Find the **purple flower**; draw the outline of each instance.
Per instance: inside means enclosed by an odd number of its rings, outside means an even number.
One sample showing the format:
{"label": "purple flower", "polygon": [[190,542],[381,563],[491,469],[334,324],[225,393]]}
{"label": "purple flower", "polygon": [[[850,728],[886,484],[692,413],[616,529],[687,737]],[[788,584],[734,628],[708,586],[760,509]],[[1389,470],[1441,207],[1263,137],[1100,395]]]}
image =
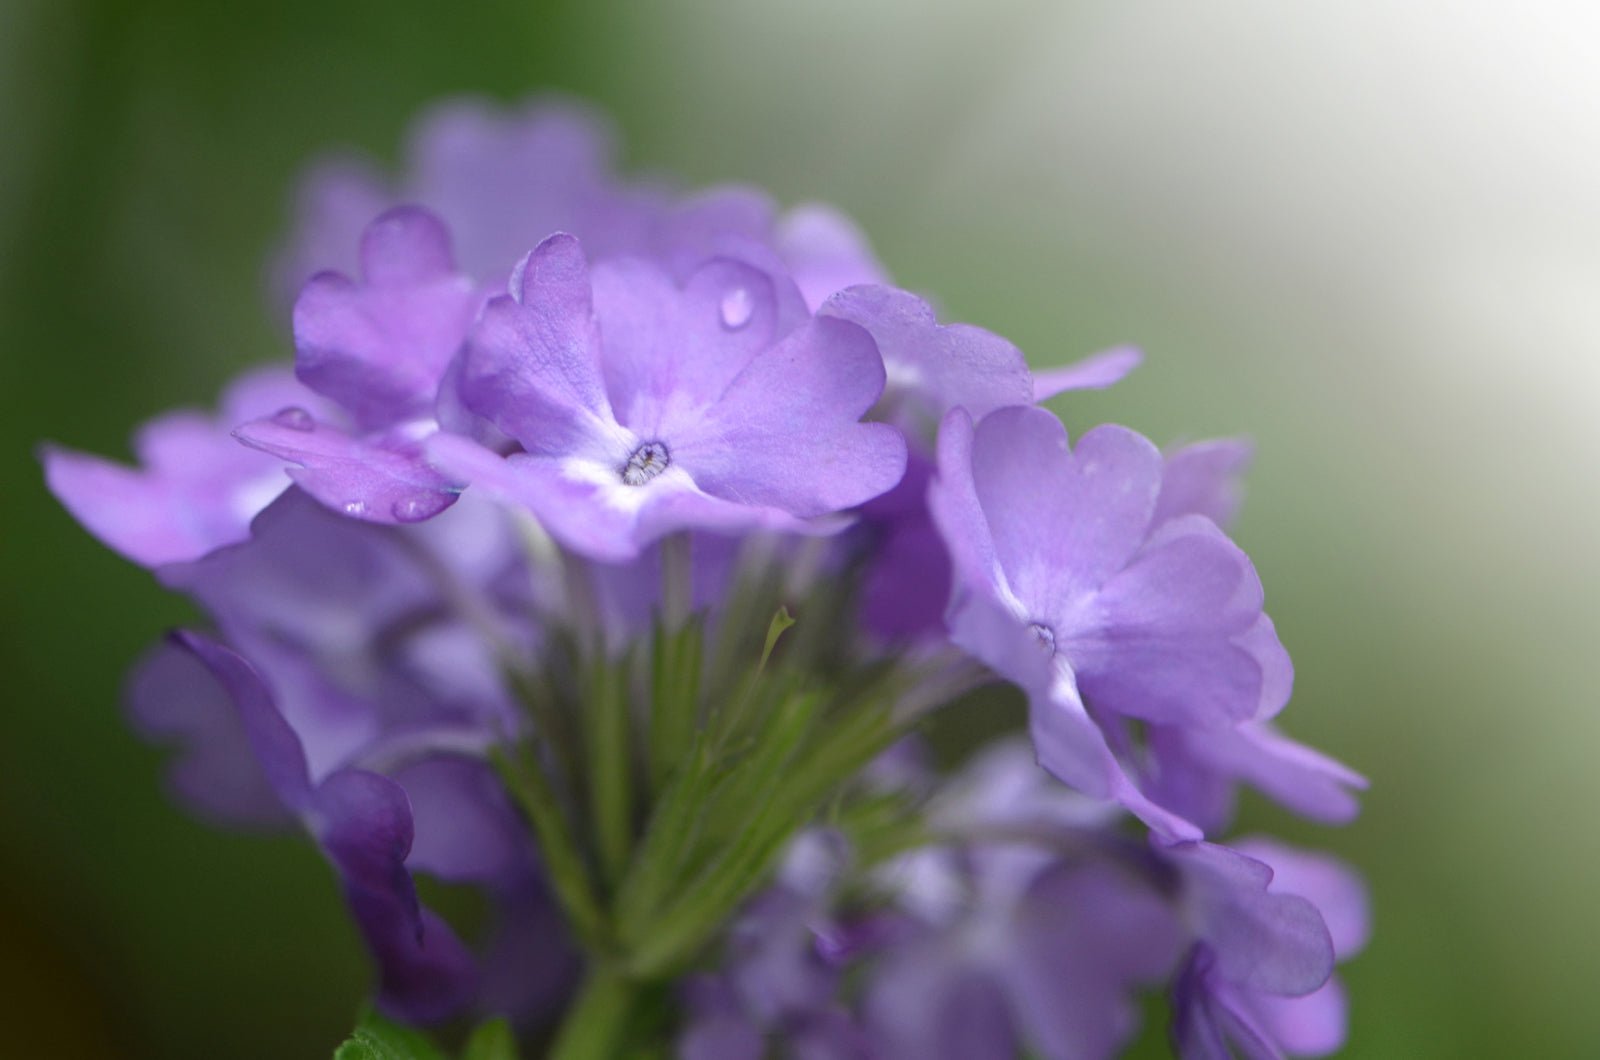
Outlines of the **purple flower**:
{"label": "purple flower", "polygon": [[1199,937],[1175,983],[1173,1041],[1184,1060],[1228,1060],[1230,1044],[1246,1056],[1263,1060],[1289,1055],[1318,1057],[1335,1051],[1343,1042],[1346,1008],[1342,986],[1330,977],[1334,961],[1353,955],[1365,945],[1368,923],[1365,889],[1355,874],[1330,857],[1307,854],[1269,840],[1246,840],[1235,850],[1203,844],[1185,844],[1170,851],[1186,878],[1189,908]]}
{"label": "purple flower", "polygon": [[1129,347],[1110,350],[1070,366],[1034,376],[1019,348],[999,336],[969,324],[938,325],[932,306],[911,293],[886,286],[856,286],[833,295],[819,312],[855,322],[872,334],[886,365],[888,384],[880,414],[915,439],[930,437],[946,413],[960,406],[976,421],[1002,407],[1030,405],[1069,390],[1104,388],[1118,381],[1139,364],[1140,354]]}
{"label": "purple flower", "polygon": [[236,424],[292,406],[323,411],[323,402],[281,369],[269,367],[240,377],[223,395],[220,413],[214,417],[192,411],[171,412],[144,425],[134,439],[134,451],[143,467],[135,470],[100,458],[48,445],[41,452],[49,488],[69,511],[103,543],[147,568],[195,559],[225,545],[248,539],[250,521],[291,484],[282,460],[241,446],[229,434]]}
{"label": "purple flower", "polygon": [[[1360,809],[1350,789],[1365,789],[1367,780],[1342,764],[1281,734],[1269,721],[1250,720],[1228,729],[1153,724],[1146,727],[1147,753],[1142,788],[1152,800],[1212,833],[1224,828],[1232,816],[1236,782],[1246,781],[1300,814],[1327,823],[1347,823]],[[1231,522],[1242,492],[1239,477],[1251,458],[1251,446],[1241,439],[1199,442],[1168,453],[1153,522],[1159,524],[1189,515],[1202,515],[1223,526]]]}
{"label": "purple flower", "polygon": [[601,114],[577,101],[545,96],[509,108],[470,98],[438,103],[415,122],[404,155],[401,180],[391,183],[366,159],[342,155],[320,160],[303,177],[295,208],[296,222],[277,264],[277,284],[285,299],[292,299],[311,276],[328,269],[352,275],[357,263],[352,252],[364,227],[382,211],[404,203],[420,204],[439,216],[452,232],[464,273],[487,285],[498,286],[528,249],[555,231],[577,231],[589,242],[607,252],[641,247],[651,219],[668,206],[664,191],[647,185],[626,189],[611,176],[615,137]]}
{"label": "purple flower", "polygon": [[472,282],[455,271],[449,235],[434,215],[410,206],[384,213],[367,227],[361,238],[361,283],[335,272],[320,273],[308,282],[295,305],[296,374],[303,383],[332,400],[350,416],[354,433],[320,422],[302,410],[290,409],[239,426],[236,437],[247,444],[299,465],[290,474],[299,486],[331,508],[374,522],[417,522],[435,515],[456,499],[452,483],[428,465],[421,454],[424,443],[438,428],[436,410],[442,378],[484,299]]}
{"label": "purple flower", "polygon": [[1043,410],[1013,407],[992,413],[975,429],[963,410],[947,415],[940,437],[940,472],[929,499],[953,558],[956,582],[948,619],[954,641],[1023,687],[1031,695],[1031,723],[1041,764],[1091,796],[1118,798],[1155,827],[1174,837],[1196,838],[1197,829],[1147,800],[1132,782],[1086,703],[1099,715],[1198,728],[1222,728],[1275,713],[1288,698],[1292,670],[1261,607],[1261,587],[1247,558],[1207,518],[1191,515],[1154,524],[1163,475],[1162,457],[1147,440],[1120,427],[1098,427],[1069,451],[1061,423]]}
{"label": "purple flower", "polygon": [[613,175],[614,134],[602,115],[576,101],[543,96],[509,108],[470,98],[440,103],[416,122],[407,145],[401,180],[390,182],[366,159],[335,155],[316,164],[303,179],[295,209],[296,224],[277,265],[277,285],[286,300],[320,270],[355,271],[350,249],[371,217],[402,203],[417,203],[436,213],[453,232],[464,272],[487,287],[498,287],[528,250],[555,232],[574,233],[596,259],[621,254],[650,255],[670,267],[755,243],[777,256],[792,275],[808,306],[814,310],[831,294],[854,284],[885,282],[886,275],[859,229],[839,211],[821,204],[803,204],[781,215],[768,195],[750,188],[724,187],[686,198],[659,181],[624,181]]}
{"label": "purple flower", "polygon": [[379,1005],[406,1019],[427,1022],[453,1015],[475,992],[477,971],[471,956],[447,925],[419,905],[414,885],[405,864],[415,838],[412,808],[404,788],[389,778],[360,769],[340,769],[313,783],[299,739],[277,710],[270,692],[244,658],[199,636],[184,634],[176,642],[206,666],[232,703],[261,775],[283,806],[303,823],[338,873],[347,904],[380,968]]}
{"label": "purple flower", "polygon": [[807,522],[859,504],[895,485],[905,468],[905,443],[888,425],[858,422],[883,388],[883,368],[869,335],[853,325],[828,317],[810,318],[791,282],[732,259],[712,259],[678,282],[647,260],[618,258],[589,268],[574,238],[555,235],[530,255],[513,280],[514,296],[492,300],[470,338],[460,390],[463,403],[524,447],[506,460],[459,437],[438,436],[428,450],[437,463],[487,491],[532,510],[559,541],[581,554],[604,560],[628,560],[666,533],[697,528],[727,533],[755,529],[814,530]]}
{"label": "purple flower", "polygon": [[1095,1060],[1112,1056],[1138,1027],[1137,989],[1167,977],[1181,952],[1183,932],[1155,856],[1112,835],[1109,809],[1067,789],[1035,765],[1026,746],[1009,742],[985,753],[934,797],[929,823],[944,843],[914,851],[878,874],[879,885],[890,889],[911,922],[887,942],[868,973],[863,1019],[884,1057],[1016,1056],[1019,1046],[1050,1060]]}
{"label": "purple flower", "polygon": [[732,917],[716,971],[689,977],[681,987],[688,1018],[679,1040],[679,1055],[700,1060],[754,1060],[764,1055],[768,1041],[779,1048],[778,1055],[796,1060],[868,1060],[868,1038],[837,998],[842,970],[823,940],[833,929],[827,908],[849,858],[841,836],[820,829],[803,832],[794,840],[772,887],[754,898]]}

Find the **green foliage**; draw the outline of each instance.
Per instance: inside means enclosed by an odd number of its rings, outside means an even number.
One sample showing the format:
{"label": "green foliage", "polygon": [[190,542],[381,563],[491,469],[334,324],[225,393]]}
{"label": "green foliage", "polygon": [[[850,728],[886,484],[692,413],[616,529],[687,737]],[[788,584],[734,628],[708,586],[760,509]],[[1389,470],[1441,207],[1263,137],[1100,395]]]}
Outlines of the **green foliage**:
{"label": "green foliage", "polygon": [[[503,779],[529,820],[554,889],[587,954],[588,978],[555,1037],[551,1055],[564,1058],[629,1056],[647,1040],[670,1035],[669,984],[705,955],[744,901],[766,884],[789,841],[802,829],[818,821],[862,837],[860,852],[871,858],[905,845],[909,802],[864,791],[855,779],[860,769],[905,731],[892,707],[917,675],[883,660],[866,662],[842,636],[852,601],[832,578],[797,593],[774,557],[743,562],[710,637],[704,615],[688,613],[690,577],[686,538],[662,546],[665,603],[647,640],[619,649],[606,645],[593,621],[551,633],[542,658],[522,672],[539,676],[518,681],[533,736],[495,755]],[[569,615],[596,614],[582,564],[566,565]]]}
{"label": "green foliage", "polygon": [[483,1023],[473,1031],[463,1049],[460,1060],[518,1060],[516,1040],[508,1023],[503,1018]]}
{"label": "green foliage", "polygon": [[[332,1060],[448,1060],[447,1055],[437,1047],[421,1032],[395,1023],[372,1010],[364,1012],[351,1036],[335,1050]],[[502,1018],[481,1024],[472,1032],[459,1055],[459,1060],[518,1060],[517,1043],[509,1024]]]}
{"label": "green foliage", "polygon": [[420,1032],[394,1023],[374,1011],[368,1010],[362,1017],[348,1040],[339,1046],[333,1055],[335,1060],[446,1060],[445,1056]]}

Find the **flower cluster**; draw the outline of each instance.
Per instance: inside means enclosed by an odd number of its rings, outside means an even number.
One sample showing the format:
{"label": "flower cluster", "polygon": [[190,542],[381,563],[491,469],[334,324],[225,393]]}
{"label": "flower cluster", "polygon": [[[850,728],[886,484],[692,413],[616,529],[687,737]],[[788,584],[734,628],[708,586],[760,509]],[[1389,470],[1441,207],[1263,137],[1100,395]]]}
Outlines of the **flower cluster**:
{"label": "flower cluster", "polygon": [[[1362,778],[1275,729],[1293,678],[1251,562],[1226,534],[1249,449],[1231,440],[1163,451],[1130,429],[1104,425],[1071,442],[1044,398],[1117,382],[1139,359],[1121,348],[1037,375],[1008,341],[968,324],[941,325],[925,300],[893,286],[855,226],[822,205],[781,212],[748,188],[692,194],[614,176],[603,124],[575,104],[542,100],[512,112],[469,101],[438,108],[418,125],[399,181],[348,158],[312,170],[275,281],[293,304],[294,364],[250,373],[226,392],[217,415],[180,411],[152,421],[136,438],[137,469],[55,447],[42,454],[50,488],[93,534],[201,605],[213,629],[172,634],[141,663],[129,688],[134,724],[181,749],[171,779],[182,801],[224,825],[298,825],[324,851],[378,970],[377,1007],[408,1023],[498,1013],[559,1056],[612,1056],[668,1040],[686,1058],[1111,1056],[1136,1033],[1139,992],[1168,984],[1174,1044],[1185,1058],[1325,1054],[1343,1041],[1345,1001],[1332,967],[1365,941],[1361,881],[1332,859],[1256,838],[1221,844],[1241,782],[1320,822],[1348,821]],[[1032,744],[1004,741],[941,774],[916,732],[933,711],[995,680],[1026,696]],[[469,939],[418,901],[416,874],[482,889],[494,908],[488,931]]]}

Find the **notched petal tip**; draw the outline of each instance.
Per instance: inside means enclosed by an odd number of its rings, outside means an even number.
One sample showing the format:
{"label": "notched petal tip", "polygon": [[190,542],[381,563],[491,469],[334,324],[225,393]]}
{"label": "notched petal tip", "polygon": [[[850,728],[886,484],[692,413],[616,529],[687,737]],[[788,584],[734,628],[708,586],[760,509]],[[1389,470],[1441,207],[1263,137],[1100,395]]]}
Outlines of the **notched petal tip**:
{"label": "notched petal tip", "polygon": [[450,233],[442,219],[423,206],[407,204],[387,210],[368,225],[361,236],[360,259],[366,283],[378,286],[403,286],[430,281],[453,273],[456,268]]}

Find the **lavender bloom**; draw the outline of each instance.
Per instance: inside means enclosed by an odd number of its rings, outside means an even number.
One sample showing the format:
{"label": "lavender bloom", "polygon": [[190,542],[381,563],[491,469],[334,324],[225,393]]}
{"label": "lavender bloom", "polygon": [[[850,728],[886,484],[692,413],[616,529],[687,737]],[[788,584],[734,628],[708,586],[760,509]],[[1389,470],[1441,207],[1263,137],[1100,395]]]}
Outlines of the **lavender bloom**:
{"label": "lavender bloom", "polygon": [[572,99],[534,98],[512,109],[471,98],[438,103],[416,121],[405,149],[401,180],[390,183],[370,161],[343,154],[315,163],[302,180],[295,208],[296,221],[275,269],[278,289],[290,300],[313,275],[328,269],[352,275],[358,263],[351,254],[365,225],[386,209],[406,203],[418,204],[438,215],[453,233],[463,272],[489,287],[499,286],[525,251],[555,231],[573,231],[605,253],[642,247],[652,219],[668,207],[664,190],[648,185],[627,189],[610,175],[615,152],[613,130],[600,114]]}
{"label": "lavender bloom", "polygon": [[930,642],[944,633],[940,615],[950,590],[950,563],[927,504],[927,485],[933,469],[932,443],[938,423],[951,409],[961,407],[977,420],[997,408],[1028,405],[1067,390],[1110,386],[1139,364],[1139,351],[1119,348],[1035,377],[1020,350],[1008,341],[981,328],[964,324],[939,325],[931,305],[911,293],[884,286],[855,286],[831,296],[819,312],[859,324],[871,333],[885,362],[887,386],[873,416],[899,426],[911,444],[907,475],[895,489],[863,506],[861,516],[870,534],[863,592],[863,626],[890,643]]}
{"label": "lavender bloom", "polygon": [[313,783],[298,739],[277,710],[269,691],[246,661],[229,650],[197,636],[182,635],[179,643],[211,671],[234,705],[261,773],[285,809],[300,819],[339,874],[346,901],[380,969],[379,1004],[406,1019],[429,1021],[446,1017],[461,1007],[476,988],[476,971],[472,958],[448,926],[419,905],[412,880],[404,864],[412,846],[414,833],[411,807],[405,791],[392,780],[364,770],[342,769]]}
{"label": "lavender bloom", "polygon": [[167,584],[187,591],[205,606],[229,642],[248,656],[271,687],[279,708],[302,742],[313,779],[356,761],[377,770],[437,748],[480,753],[494,738],[515,728],[517,716],[501,684],[495,652],[508,642],[529,651],[534,631],[513,610],[528,579],[509,534],[493,509],[466,508],[417,528],[386,528],[342,518],[292,490],[256,519],[253,540],[162,571]]}
{"label": "lavender bloom", "polygon": [[1164,471],[1160,455],[1148,441],[1120,427],[1102,427],[1086,435],[1071,452],[1059,421],[1041,409],[1013,408],[993,412],[975,430],[964,410],[947,415],[940,436],[940,474],[929,496],[933,512],[953,556],[957,580],[948,617],[954,640],[1030,693],[1032,729],[1042,765],[1093,797],[1116,797],[1166,835],[1195,839],[1198,829],[1151,802],[1133,783],[1086,703],[1099,715],[1195,728],[1222,728],[1276,713],[1288,696],[1293,671],[1261,607],[1261,587],[1247,558],[1206,518],[1191,515],[1152,525]]}
{"label": "lavender bloom", "polygon": [[839,211],[822,204],[803,204],[781,215],[769,197],[751,188],[728,187],[685,198],[659,181],[624,182],[613,175],[614,133],[601,114],[575,101],[545,96],[509,108],[470,98],[441,103],[417,121],[406,149],[402,179],[391,184],[367,160],[338,155],[320,162],[303,179],[295,209],[296,223],[275,270],[277,287],[288,300],[312,275],[324,270],[355,271],[350,249],[368,219],[397,204],[418,203],[438,215],[454,234],[464,272],[489,289],[500,286],[526,251],[557,231],[575,234],[596,259],[621,254],[647,254],[671,266],[726,252],[730,244],[755,243],[774,253],[790,271],[809,308],[816,310],[828,296],[853,284],[886,282],[886,275],[859,229]]}
{"label": "lavender bloom", "polygon": [[1032,375],[1020,350],[1008,341],[981,328],[965,324],[938,325],[932,306],[909,292],[883,286],[860,286],[840,291],[824,304],[819,312],[855,322],[871,333],[885,362],[889,384],[879,413],[915,439],[931,438],[941,419],[953,408],[962,407],[976,421],[999,407],[1030,405],[1069,390],[1105,388],[1120,380],[1140,362],[1139,351],[1129,348],[1110,350],[1061,369]]}
{"label": "lavender bloom", "polygon": [[301,466],[290,473],[298,485],[329,507],[375,522],[416,522],[433,516],[456,499],[452,484],[422,460],[422,444],[439,428],[435,413],[441,380],[484,299],[471,281],[455,272],[449,235],[436,217],[419,208],[401,207],[383,214],[368,226],[361,239],[362,283],[333,272],[319,273],[302,290],[294,315],[298,378],[346,411],[357,432],[351,434],[292,409],[242,425],[235,434],[247,444]]}
{"label": "lavender bloom", "polygon": [[[823,205],[782,212],[764,192],[730,185],[694,195],[613,175],[609,131],[581,106],[542,99],[515,109],[455,101],[418,122],[397,178],[344,159],[312,176],[277,279],[294,290],[295,372],[253,375],[226,394],[220,416],[164,416],[137,438],[138,471],[55,448],[42,454],[51,489],[93,532],[202,606],[217,638],[179,633],[140,665],[128,689],[134,725],[179,749],[168,781],[184,804],[226,825],[302,827],[326,857],[379,973],[378,1006],[412,1023],[489,1011],[534,1024],[567,1009],[551,1040],[562,1055],[633,1055],[646,1028],[670,1033],[689,1060],[1027,1057],[1109,1058],[1137,1032],[1140,990],[1166,982],[1185,1060],[1325,1054],[1343,1041],[1345,999],[1332,967],[1364,944],[1368,920],[1361,882],[1338,863],[1260,840],[1217,846],[1241,781],[1320,821],[1348,820],[1363,779],[1273,727],[1294,681],[1251,562],[1227,536],[1250,447],[1228,439],[1161,453],[1138,433],[1107,425],[1069,442],[1046,397],[1115,384],[1141,360],[1127,347],[1035,375],[1015,345],[977,326],[940,323],[927,301],[895,287],[849,218]],[[943,777],[915,753],[921,715],[996,675],[1028,696],[1031,734]],[[484,893],[494,922],[471,946],[417,900],[415,872]]]}
{"label": "lavender bloom", "polygon": [[556,539],[581,554],[610,561],[630,559],[666,533],[695,528],[727,533],[759,528],[811,531],[806,521],[857,505],[896,484],[904,470],[905,448],[901,435],[888,425],[858,423],[881,391],[884,370],[869,337],[853,325],[827,317],[810,319],[792,284],[737,261],[716,258],[693,272],[681,286],[645,260],[623,259],[588,267],[575,239],[556,235],[532,253],[513,281],[514,296],[492,300],[469,341],[461,388],[462,402],[521,444],[525,451],[506,459],[457,437],[439,435],[428,450],[437,463],[499,497],[532,510]]}
{"label": "lavender bloom", "polygon": [[841,836],[815,829],[798,836],[791,847],[774,884],[733,916],[717,972],[693,976],[682,987],[689,1018],[679,1040],[679,1056],[693,1060],[759,1060],[770,1044],[778,1047],[778,1055],[795,1060],[867,1060],[880,1054],[869,1049],[869,1038],[837,998],[842,969],[824,942],[833,932],[828,908],[848,860]]}
{"label": "lavender bloom", "polygon": [[84,526],[104,543],[135,562],[150,567],[196,559],[220,547],[248,539],[250,521],[291,483],[282,460],[241,447],[229,434],[235,424],[292,406],[323,411],[323,402],[296,382],[286,370],[271,368],[241,376],[224,394],[216,417],[190,411],[172,412],[149,422],[136,435],[133,446],[143,469],[135,470],[92,456],[48,445],[41,451],[48,487]]}
{"label": "lavender bloom", "polygon": [[[1365,789],[1366,779],[1334,760],[1283,735],[1267,720],[1248,720],[1228,729],[1151,724],[1146,729],[1148,758],[1142,790],[1154,801],[1214,834],[1231,820],[1237,781],[1246,781],[1302,815],[1331,824],[1343,824],[1354,818],[1360,808],[1350,789]],[[1242,492],[1239,477],[1252,456],[1249,443],[1235,439],[1196,443],[1168,454],[1153,521],[1157,525],[1189,515],[1202,515],[1224,527],[1232,521]]]}
{"label": "lavender bloom", "polygon": [[[129,704],[136,722],[150,736],[184,745],[171,780],[180,798],[206,817],[239,824],[272,824],[298,818],[320,836],[298,783],[285,789],[279,755],[252,735],[253,702],[270,701],[273,722],[294,744],[292,772],[318,791],[341,775],[360,773],[364,790],[399,791],[408,835],[393,875],[412,870],[482,887],[494,900],[498,918],[481,971],[457,942],[451,981],[405,985],[420,960],[401,929],[432,914],[407,914],[400,882],[351,904],[385,979],[380,995],[391,1010],[412,1019],[440,1018],[475,1000],[492,1010],[526,1015],[543,1011],[567,991],[573,957],[524,832],[482,756],[487,747],[521,728],[497,672],[496,650],[531,651],[524,615],[542,606],[527,594],[528,576],[496,510],[465,504],[421,527],[383,527],[339,517],[296,490],[281,498],[257,519],[252,540],[162,571],[165,581],[193,593],[211,612],[230,642],[252,659],[248,679],[211,680],[188,652],[167,648],[142,667]],[[364,816],[348,827],[368,827]]]}
{"label": "lavender bloom", "polygon": [[1333,1052],[1344,1042],[1345,1002],[1342,987],[1330,977],[1334,961],[1352,955],[1363,947],[1367,932],[1366,894],[1359,878],[1330,857],[1308,855],[1268,840],[1241,841],[1241,853],[1201,843],[1172,849],[1191,890],[1190,905],[1200,935],[1174,985],[1173,1041],[1183,1060],[1230,1060],[1229,1043],[1253,1060],[1273,1060],[1284,1055],[1319,1056]]}
{"label": "lavender bloom", "polygon": [[912,916],[912,924],[888,945],[871,972],[862,1011],[868,1028],[884,1057],[1016,1056],[1022,1046],[1050,1060],[1092,1060],[1111,1056],[1138,1028],[1134,991],[1169,974],[1180,951],[1182,930],[1168,897],[1148,876],[1162,868],[1143,851],[1127,848],[1104,829],[1114,820],[1107,808],[1059,785],[1035,764],[1026,746],[1008,743],[984,754],[934,800],[929,821],[948,844],[915,851],[880,873],[881,882]]}
{"label": "lavender bloom", "polygon": [[[1266,838],[1255,837],[1238,840],[1234,845],[1241,853],[1269,865],[1275,871],[1268,893],[1295,895],[1308,899],[1320,912],[1328,928],[1336,960],[1340,963],[1362,952],[1370,935],[1370,914],[1366,888],[1359,875],[1338,860],[1324,854],[1300,850]],[[1256,994],[1244,999],[1253,1011],[1254,1023],[1288,1055],[1313,1057],[1333,1054],[1344,1044],[1348,1003],[1342,981],[1335,973],[1315,992],[1295,999],[1269,994]]]}

